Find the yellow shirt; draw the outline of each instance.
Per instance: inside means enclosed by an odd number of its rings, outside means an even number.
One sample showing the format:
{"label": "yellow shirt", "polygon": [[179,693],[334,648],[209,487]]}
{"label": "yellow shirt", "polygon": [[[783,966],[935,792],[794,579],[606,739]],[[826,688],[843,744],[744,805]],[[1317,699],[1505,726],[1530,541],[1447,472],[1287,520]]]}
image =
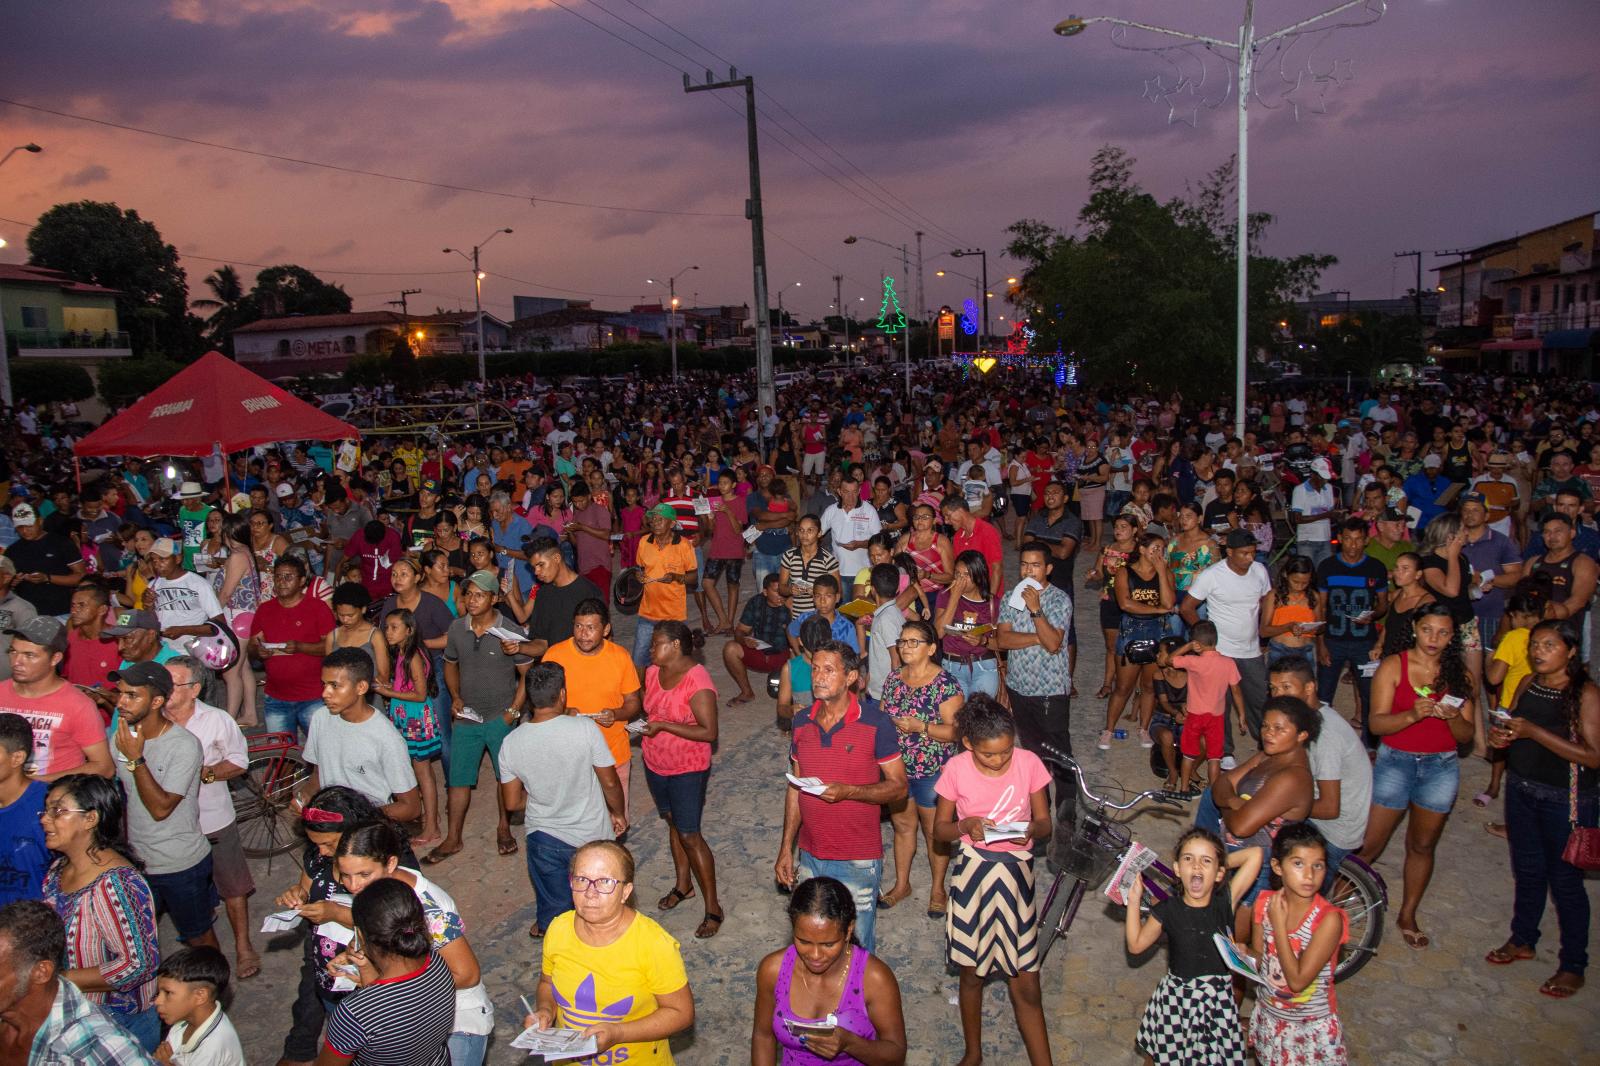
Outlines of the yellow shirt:
{"label": "yellow shirt", "polygon": [[1494,652],[1493,660],[1508,663],[1508,668],[1500,690],[1499,707],[1510,710],[1518,686],[1523,679],[1532,673],[1528,652],[1531,631],[1526,628],[1516,628],[1507,632]]}
{"label": "yellow shirt", "polygon": [[393,451],[393,456],[404,461],[408,475],[414,481],[418,476],[423,455],[421,450],[410,446],[402,445]]}
{"label": "yellow shirt", "polygon": [[[545,932],[542,972],[554,985],[558,1026],[582,1029],[591,1025],[633,1021],[652,1014],[657,1008],[657,997],[686,988],[688,981],[678,942],[652,919],[636,913],[628,929],[615,941],[600,948],[585,944],[574,929],[575,913],[570,911],[556,918]],[[562,1061],[577,1066],[601,1066],[624,1063],[670,1066],[674,1062],[667,1039],[655,1041],[619,1044],[597,1055]]]}
{"label": "yellow shirt", "polygon": [[[650,536],[640,541],[636,556],[636,561],[646,579],[658,579],[667,574],[690,574],[696,572],[697,566],[694,549],[686,539],[658,547]],[[661,582],[653,580],[644,587],[639,613],[642,617],[658,621],[687,620],[687,587],[679,582]]]}
{"label": "yellow shirt", "polygon": [[[607,709],[621,708],[626,695],[640,690],[638,673],[627,651],[607,639],[593,656],[582,653],[571,638],[548,647],[542,661],[559,663],[565,671],[568,707],[580,714],[593,716]],[[628,734],[623,722],[615,721],[610,727],[600,727],[609,750],[622,773],[626,772],[625,765],[631,757]]]}

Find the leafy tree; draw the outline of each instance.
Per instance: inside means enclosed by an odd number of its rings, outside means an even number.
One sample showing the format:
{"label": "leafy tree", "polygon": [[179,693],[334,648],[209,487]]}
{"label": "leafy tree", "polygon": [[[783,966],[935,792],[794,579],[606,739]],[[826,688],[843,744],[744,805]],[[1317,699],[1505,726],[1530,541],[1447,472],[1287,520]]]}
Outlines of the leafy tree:
{"label": "leafy tree", "polygon": [[246,291],[238,271],[232,265],[224,265],[207,276],[203,281],[213,295],[192,301],[190,306],[211,312],[204,320],[205,337],[210,346],[230,357],[234,355],[232,331],[261,317],[257,304],[251,293]]}
{"label": "leafy tree", "polygon": [[174,246],[165,242],[157,228],[133,210],[123,210],[113,203],[86,201],[56,205],[42,214],[27,238],[31,264],[61,270],[74,278],[119,290],[117,305],[122,327],[129,330],[134,350],[141,352],[165,351],[186,358],[199,353],[197,321],[187,313],[187,280]]}
{"label": "leafy tree", "polygon": [[416,357],[408,337],[402,332],[393,343],[388,356],[388,379],[403,389],[415,388],[420,381]]}
{"label": "leafy tree", "polygon": [[1335,373],[1348,373],[1364,381],[1388,362],[1415,360],[1422,343],[1421,324],[1411,315],[1391,315],[1362,311],[1333,326],[1320,327],[1314,335],[1319,367]]}
{"label": "leafy tree", "polygon": [[184,368],[184,364],[159,355],[147,355],[106,362],[100,369],[98,390],[105,403],[114,409],[126,406],[167,381]]}
{"label": "leafy tree", "polygon": [[259,312],[258,317],[278,317],[290,315],[317,315],[350,313],[352,306],[351,298],[341,286],[324,281],[305,268],[290,264],[271,267],[258,272],[255,285],[250,294]]}
{"label": "leafy tree", "polygon": [[[1158,389],[1195,388],[1198,382],[1231,382],[1235,345],[1235,221],[1227,214],[1235,175],[1232,161],[1216,169],[1186,195],[1161,204],[1134,181],[1134,159],[1122,149],[1106,145],[1093,158],[1090,171],[1091,193],[1079,214],[1076,234],[1063,232],[1040,220],[1024,219],[1012,225],[1008,254],[1028,264],[1013,302],[1027,314],[1040,350],[1061,349],[1078,354],[1086,380],[1132,380]],[[1251,245],[1247,336],[1252,345],[1269,345],[1273,328],[1295,299],[1313,291],[1321,272],[1336,261],[1330,256],[1305,254],[1285,259],[1264,256],[1256,250],[1273,217],[1254,213],[1248,220]]]}
{"label": "leafy tree", "polygon": [[94,380],[83,366],[53,361],[21,361],[13,359],[10,365],[13,392],[17,401],[27,401],[35,404],[76,402],[89,399],[95,394]]}

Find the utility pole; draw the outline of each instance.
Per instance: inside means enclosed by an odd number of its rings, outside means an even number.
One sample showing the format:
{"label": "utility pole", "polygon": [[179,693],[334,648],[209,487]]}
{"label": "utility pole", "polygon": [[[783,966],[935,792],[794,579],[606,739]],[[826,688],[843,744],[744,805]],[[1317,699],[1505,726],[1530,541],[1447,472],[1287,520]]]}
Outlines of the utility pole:
{"label": "utility pole", "polygon": [[932,316],[926,305],[924,290],[922,246],[923,231],[915,231],[916,245],[916,267],[917,271],[916,284],[916,301],[919,314],[922,318],[929,333],[930,343],[934,340],[935,332]]}
{"label": "utility pole", "polygon": [[684,91],[688,93],[743,87],[745,91],[750,194],[745,211],[751,223],[756,335],[757,406],[764,411],[769,406],[776,409],[771,332],[768,303],[763,216],[760,179],[756,108],[753,76],[738,77],[736,68],[730,67],[728,80],[716,82],[708,69],[705,85],[692,85],[688,74],[684,74]]}
{"label": "utility pole", "polygon": [[409,295],[419,294],[423,291],[419,289],[402,289],[399,293],[399,300],[386,301],[388,306],[400,306],[402,310],[403,329],[408,338],[409,343],[410,326],[407,302]]}
{"label": "utility pole", "polygon": [[952,250],[951,255],[958,258],[966,256],[977,255],[981,260],[981,288],[979,293],[982,325],[979,339],[978,350],[982,352],[984,342],[989,338],[990,330],[988,301],[987,256],[986,250],[977,249]]}
{"label": "utility pole", "polygon": [[1422,257],[1423,253],[1420,249],[1394,252],[1394,258],[1413,257],[1415,261],[1415,287],[1413,291],[1415,314],[1420,326],[1423,317],[1422,304]]}
{"label": "utility pole", "polygon": [[481,242],[473,246],[471,257],[456,248],[444,248],[444,254],[454,253],[469,261],[472,269],[475,286],[475,305],[477,329],[477,366],[480,385],[486,384],[486,369],[484,331],[481,300],[481,288],[485,275],[480,266],[480,250],[501,233],[510,234],[514,231],[508,227],[496,230]]}
{"label": "utility pole", "polygon": [[[1457,325],[1458,329],[1465,327],[1465,266],[1470,250],[1464,249],[1451,249],[1447,250],[1436,250],[1431,253],[1436,256],[1447,256],[1451,255],[1459,257],[1457,265],[1458,271],[1458,320]],[[1480,295],[1482,290],[1480,283]]]}
{"label": "utility pole", "polygon": [[844,327],[846,353],[848,353],[849,341],[848,320],[846,316],[846,309],[842,300],[842,275],[835,274],[833,278],[836,288],[835,308],[838,312]]}

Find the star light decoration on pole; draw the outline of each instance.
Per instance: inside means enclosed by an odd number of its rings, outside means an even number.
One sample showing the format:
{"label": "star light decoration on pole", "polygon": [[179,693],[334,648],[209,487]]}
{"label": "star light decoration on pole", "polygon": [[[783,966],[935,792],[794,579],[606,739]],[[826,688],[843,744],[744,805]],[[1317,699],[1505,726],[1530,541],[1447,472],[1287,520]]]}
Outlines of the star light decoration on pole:
{"label": "star light decoration on pole", "polygon": [[[1320,69],[1315,53],[1336,30],[1369,26],[1383,18],[1388,0],[1349,0],[1272,32],[1259,33],[1255,24],[1255,0],[1246,0],[1235,41],[1110,16],[1068,17],[1053,27],[1059,37],[1076,37],[1094,23],[1109,23],[1112,44],[1127,51],[1151,53],[1170,69],[1144,81],[1143,98],[1168,107],[1168,124],[1179,121],[1195,127],[1200,106],[1215,110],[1231,100],[1237,113],[1238,147],[1236,162],[1236,276],[1235,432],[1244,436],[1248,362],[1247,323],[1247,280],[1250,230],[1248,208],[1248,110],[1251,102],[1270,110],[1289,107],[1297,121],[1302,109],[1324,113],[1327,93],[1354,78],[1353,60],[1337,59]],[[1213,58],[1221,62],[1225,75],[1216,87],[1209,86]]]}

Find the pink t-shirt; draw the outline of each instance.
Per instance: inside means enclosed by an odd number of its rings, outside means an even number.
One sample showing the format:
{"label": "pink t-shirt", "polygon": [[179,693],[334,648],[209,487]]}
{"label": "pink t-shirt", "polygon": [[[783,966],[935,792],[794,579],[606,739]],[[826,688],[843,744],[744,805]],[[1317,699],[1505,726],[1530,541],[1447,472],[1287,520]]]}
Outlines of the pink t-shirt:
{"label": "pink t-shirt", "polygon": [[[946,762],[935,787],[936,794],[954,803],[958,821],[971,817],[987,818],[998,824],[1032,821],[1031,795],[1051,784],[1051,777],[1043,763],[1035,754],[1018,747],[1005,771],[997,776],[990,776],[977,768],[971,751],[963,751]],[[1019,850],[1032,846],[1029,840],[992,841],[981,843],[968,837],[969,842],[991,851]]]}
{"label": "pink t-shirt", "polygon": [[[652,665],[646,670],[643,702],[647,720],[694,726],[697,722],[690,705],[691,696],[703,690],[715,691],[715,686],[705,666],[695,664],[672,689],[662,689],[659,680],[659,667]],[[673,775],[710,769],[712,744],[706,742],[689,740],[663,731],[642,740],[642,753],[647,768],[660,775]]]}
{"label": "pink t-shirt", "polygon": [[1229,687],[1240,682],[1241,678],[1237,667],[1233,660],[1213,650],[1196,655],[1175,656],[1171,661],[1174,667],[1186,670],[1189,676],[1188,715],[1221,715],[1224,711]]}
{"label": "pink t-shirt", "polygon": [[732,498],[731,503],[727,503],[718,495],[710,498],[712,513],[710,520],[711,534],[707,556],[713,559],[744,559],[746,551],[742,531],[747,519],[746,501],[737,495]]}
{"label": "pink t-shirt", "polygon": [[50,695],[35,698],[23,697],[16,692],[13,680],[0,681],[0,711],[18,714],[27,720],[32,728],[34,772],[36,776],[55,775],[76,769],[86,762],[85,747],[107,743],[104,720],[93,702],[84,694],[65,682]]}

